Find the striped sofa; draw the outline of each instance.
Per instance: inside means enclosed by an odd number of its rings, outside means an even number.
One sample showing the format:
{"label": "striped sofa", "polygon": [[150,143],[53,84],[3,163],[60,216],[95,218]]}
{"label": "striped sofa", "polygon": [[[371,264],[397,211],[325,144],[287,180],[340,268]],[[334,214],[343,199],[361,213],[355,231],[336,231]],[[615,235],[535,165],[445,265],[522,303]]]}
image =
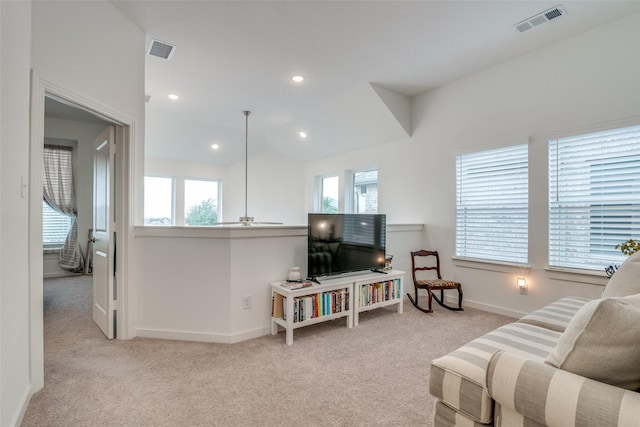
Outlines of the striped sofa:
{"label": "striped sofa", "polygon": [[577,297],[565,297],[514,322],[498,328],[470,342],[448,354],[432,361],[430,374],[429,391],[436,398],[433,427],[477,427],[490,425],[506,427],[569,426],[626,427],[640,427],[640,393],[591,380],[543,363],[557,345],[563,332],[576,312],[591,300]]}

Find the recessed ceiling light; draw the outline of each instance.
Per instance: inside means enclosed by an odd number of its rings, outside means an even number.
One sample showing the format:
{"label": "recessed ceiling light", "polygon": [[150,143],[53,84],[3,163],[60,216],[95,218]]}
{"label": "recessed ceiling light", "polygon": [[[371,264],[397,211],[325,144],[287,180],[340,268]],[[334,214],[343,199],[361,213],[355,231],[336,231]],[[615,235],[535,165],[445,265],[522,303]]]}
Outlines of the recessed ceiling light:
{"label": "recessed ceiling light", "polygon": [[175,94],[169,94],[168,97],[169,99],[174,100],[178,100],[179,98],[179,96]]}
{"label": "recessed ceiling light", "polygon": [[292,80],[297,83],[299,83],[303,81],[304,80],[304,76],[300,75],[294,75],[293,77],[292,75]]}
{"label": "recessed ceiling light", "polygon": [[309,136],[308,135],[307,132],[303,131],[299,131],[298,134],[300,138],[305,139]]}
{"label": "recessed ceiling light", "polygon": [[220,145],[216,143],[212,143],[214,144],[211,144],[211,148],[214,150],[218,150],[220,147]]}

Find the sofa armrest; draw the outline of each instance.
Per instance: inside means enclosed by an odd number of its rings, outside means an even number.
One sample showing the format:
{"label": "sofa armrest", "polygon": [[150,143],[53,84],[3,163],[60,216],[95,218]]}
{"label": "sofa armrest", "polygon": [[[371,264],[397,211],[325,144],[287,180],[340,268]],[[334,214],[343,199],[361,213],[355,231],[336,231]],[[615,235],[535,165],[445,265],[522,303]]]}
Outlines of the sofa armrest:
{"label": "sofa armrest", "polygon": [[640,393],[609,385],[558,369],[543,363],[526,359],[514,353],[499,351],[490,359],[487,371],[487,386],[489,394],[499,404],[543,425],[554,427],[581,426],[590,425],[602,427],[636,427],[640,425]]}

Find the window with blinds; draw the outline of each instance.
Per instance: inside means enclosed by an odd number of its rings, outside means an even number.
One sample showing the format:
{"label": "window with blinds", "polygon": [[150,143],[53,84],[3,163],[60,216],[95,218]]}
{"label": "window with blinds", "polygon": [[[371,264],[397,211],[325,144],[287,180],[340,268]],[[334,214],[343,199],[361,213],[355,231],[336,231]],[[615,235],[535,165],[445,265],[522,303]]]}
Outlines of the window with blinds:
{"label": "window with blinds", "polygon": [[54,248],[61,247],[64,243],[71,226],[71,218],[54,210],[43,200],[43,244],[45,248]]}
{"label": "window with blinds", "polygon": [[528,143],[460,155],[456,157],[456,256],[492,261],[524,264],[528,264]]}
{"label": "window with blinds", "polygon": [[615,245],[632,238],[640,238],[640,125],[564,137],[549,141],[549,266],[601,270],[610,264],[619,264],[626,258]]}

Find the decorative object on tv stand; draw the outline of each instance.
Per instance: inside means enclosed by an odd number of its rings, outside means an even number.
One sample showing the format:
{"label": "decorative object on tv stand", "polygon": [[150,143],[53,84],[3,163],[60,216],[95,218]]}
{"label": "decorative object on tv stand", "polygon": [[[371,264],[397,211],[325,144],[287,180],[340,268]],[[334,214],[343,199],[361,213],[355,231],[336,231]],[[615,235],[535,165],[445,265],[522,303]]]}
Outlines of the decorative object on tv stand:
{"label": "decorative object on tv stand", "polygon": [[289,269],[288,280],[293,281],[297,281],[301,279],[300,267],[292,267]]}
{"label": "decorative object on tv stand", "polygon": [[393,255],[391,254],[386,254],[385,257],[385,265],[383,270],[386,271],[392,270],[393,267],[392,266]]}
{"label": "decorative object on tv stand", "polygon": [[243,113],[245,117],[245,205],[244,216],[240,217],[238,222],[225,222],[215,224],[217,225],[234,225],[241,224],[242,226],[261,225],[265,225],[269,224],[273,225],[282,224],[282,222],[258,222],[254,221],[254,217],[249,217],[247,213],[247,209],[248,189],[248,117],[252,112],[248,110],[244,110]]}

